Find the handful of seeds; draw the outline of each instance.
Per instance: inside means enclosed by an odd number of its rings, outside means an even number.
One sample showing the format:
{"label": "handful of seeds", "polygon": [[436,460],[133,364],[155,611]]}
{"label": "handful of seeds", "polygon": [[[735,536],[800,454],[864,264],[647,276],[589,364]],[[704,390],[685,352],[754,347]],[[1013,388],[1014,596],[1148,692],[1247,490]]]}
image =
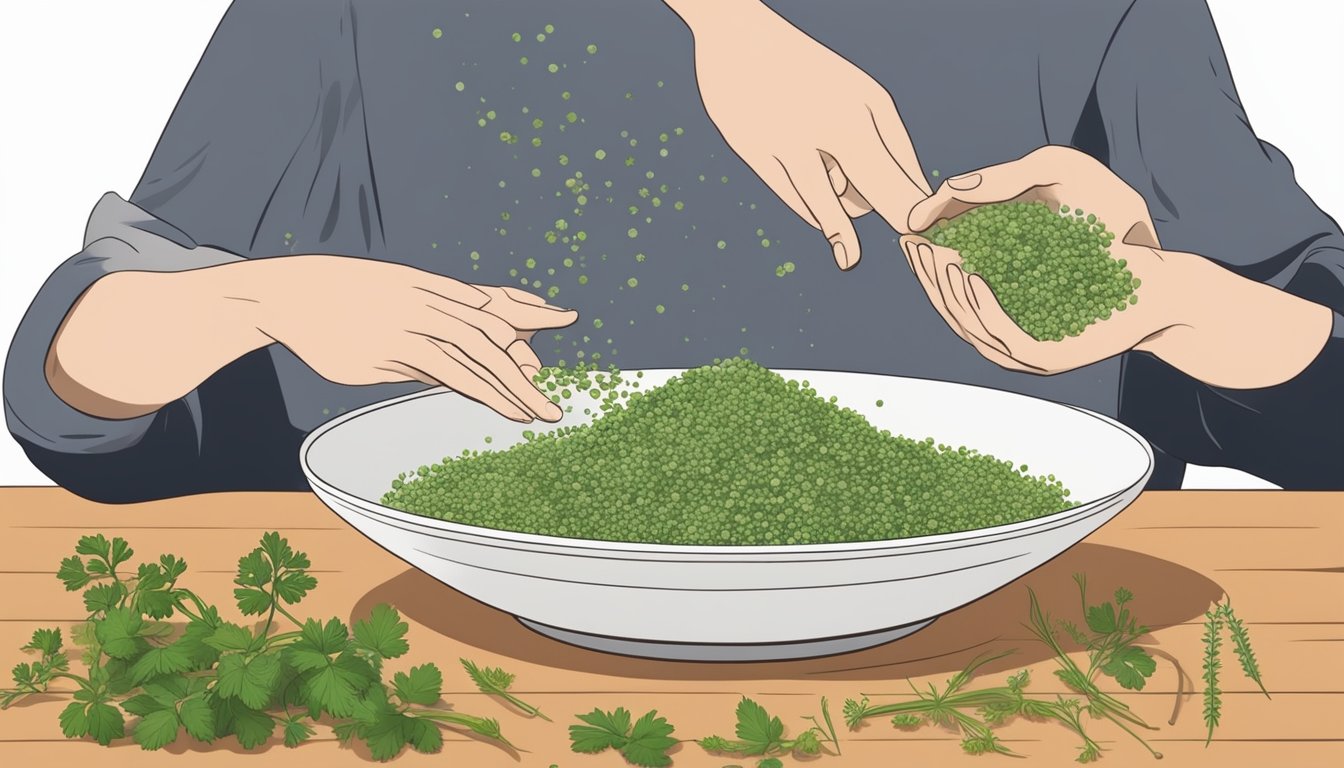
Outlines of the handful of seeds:
{"label": "handful of seeds", "polygon": [[691,370],[650,391],[639,391],[639,373],[632,381],[613,371],[546,369],[537,378],[558,403],[585,392],[603,413],[590,424],[559,428],[502,451],[468,451],[395,480],[381,503],[404,511],[487,528],[585,539],[689,545],[782,545],[885,540],[982,528],[1034,518],[1069,508],[1068,490],[1052,476],[1033,477],[1022,467],[970,450],[902,437],[871,426],[860,413],[819,396],[806,382],[790,381],[752,362],[736,358]]}
{"label": "handful of seeds", "polygon": [[1108,250],[1115,237],[1095,216],[1064,205],[1058,213],[1040,202],[1013,202],[981,206],[934,227],[927,233],[930,242],[959,251],[964,272],[980,274],[993,289],[1002,308],[1023,330],[1038,340],[1053,341],[1081,334],[1087,326],[1137,303],[1139,282],[1126,268],[1126,261],[1112,258]]}

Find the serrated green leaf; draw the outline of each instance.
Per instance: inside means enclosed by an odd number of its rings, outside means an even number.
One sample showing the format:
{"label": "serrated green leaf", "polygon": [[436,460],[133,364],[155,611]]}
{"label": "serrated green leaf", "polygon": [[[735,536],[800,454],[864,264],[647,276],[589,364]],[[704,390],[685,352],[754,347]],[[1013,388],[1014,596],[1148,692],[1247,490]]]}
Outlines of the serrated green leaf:
{"label": "serrated green leaf", "polygon": [[1114,633],[1118,628],[1115,609],[1112,603],[1107,602],[1097,606],[1092,606],[1087,609],[1086,616],[1086,621],[1089,627],[1093,632],[1104,635]]}
{"label": "serrated green leaf", "polygon": [[589,725],[569,725],[569,733],[572,751],[580,753],[597,753],[609,748],[618,749],[626,744],[631,726],[631,713],[623,707],[609,713],[597,708],[585,715],[577,715],[578,719]]}
{"label": "serrated green leaf", "polygon": [[170,581],[174,581],[182,575],[186,571],[187,567],[186,561],[173,555],[164,554],[160,556],[160,565],[165,575]]}
{"label": "serrated green leaf", "polygon": [[314,729],[301,719],[295,718],[290,718],[284,721],[283,728],[284,743],[286,747],[296,747],[309,738],[314,735]]}
{"label": "serrated green leaf", "polygon": [[411,747],[419,753],[435,753],[441,750],[443,743],[442,733],[436,724],[424,719],[413,719],[409,727],[407,739]]}
{"label": "serrated green leaf", "polygon": [[270,582],[273,572],[271,564],[266,558],[262,549],[257,548],[239,559],[235,581],[240,586],[261,586]]}
{"label": "serrated green leaf", "polygon": [[336,618],[331,618],[324,624],[314,619],[307,620],[301,629],[301,636],[293,647],[302,647],[313,650],[324,655],[331,655],[345,650],[348,646],[349,634],[343,622]]}
{"label": "serrated green leaf", "polygon": [[665,753],[679,742],[669,736],[675,728],[664,718],[658,717],[656,710],[651,710],[634,723],[628,742],[621,748],[622,754],[629,763],[647,768],[659,768],[671,764],[671,758]]}
{"label": "serrated green leaf", "polygon": [[85,703],[78,701],[70,703],[64,708],[59,716],[59,721],[64,735],[68,738],[80,738],[86,736],[89,731],[89,725]]}
{"label": "serrated green leaf", "polygon": [[374,606],[368,619],[354,622],[354,638],[357,647],[384,659],[401,657],[410,649],[404,638],[408,630],[408,625],[400,619],[398,612],[392,607],[386,604],[379,604]]}
{"label": "serrated green leaf", "polygon": [[179,644],[175,643],[167,646],[152,648],[134,662],[130,670],[131,682],[138,683],[160,675],[187,671],[191,666],[191,659],[187,652]]}
{"label": "serrated green leaf", "polygon": [[[216,627],[211,629],[207,626],[198,627],[197,633],[203,635],[202,641],[205,645],[220,651],[244,651],[250,647],[254,639],[251,631],[238,625],[227,622],[222,622]],[[209,636],[204,635],[206,629],[210,629]],[[193,625],[189,624],[187,630],[192,631]]]}
{"label": "serrated green leaf", "polygon": [[374,759],[380,761],[391,760],[399,754],[408,742],[408,733],[412,719],[398,713],[386,713],[373,722],[361,724],[356,733],[365,741]]}
{"label": "serrated green leaf", "polygon": [[109,560],[113,568],[120,564],[125,562],[133,556],[134,551],[124,539],[120,537],[113,537],[111,544],[111,551],[107,559]]}
{"label": "serrated green leaf", "polygon": [[422,665],[413,667],[407,673],[397,672],[393,678],[393,686],[398,697],[408,704],[417,704],[430,707],[440,699],[443,679],[440,670],[432,663]]}
{"label": "serrated green leaf", "polygon": [[778,746],[783,734],[783,723],[778,717],[771,718],[764,708],[749,698],[743,697],[736,710],[737,720],[736,737],[750,747],[742,752],[748,755],[767,753]]}
{"label": "serrated green leaf", "polygon": [[270,610],[272,603],[270,595],[260,589],[252,588],[235,588],[234,593],[235,600],[240,610],[244,615],[261,615]]}
{"label": "serrated green leaf", "polygon": [[261,549],[277,567],[285,567],[289,565],[290,559],[294,553],[287,541],[275,531],[264,533],[261,539]]}
{"label": "serrated green leaf", "polygon": [[176,740],[181,726],[175,710],[168,708],[153,712],[141,718],[136,724],[132,733],[132,739],[146,750],[156,750]]}
{"label": "serrated green leaf", "polygon": [[771,757],[769,758],[765,758],[757,762],[757,768],[783,768],[783,763],[779,758]]}
{"label": "serrated green leaf", "polygon": [[280,659],[271,655],[261,655],[248,659],[241,655],[234,654],[221,657],[217,667],[217,685],[215,689],[220,697],[227,699],[237,699],[251,709],[263,709],[276,691],[281,669]]}
{"label": "serrated green leaf", "polygon": [[59,652],[62,646],[61,633],[59,629],[36,629],[29,642],[20,650],[34,650],[49,655]]}
{"label": "serrated green leaf", "polygon": [[232,733],[245,749],[252,749],[266,742],[274,731],[276,721],[268,714],[248,707],[237,699],[216,697],[210,699],[210,704],[216,713],[216,732],[221,735]]}
{"label": "serrated green leaf", "polygon": [[144,684],[142,689],[145,694],[153,698],[165,707],[174,707],[182,699],[187,697],[193,685],[202,685],[198,679],[189,680],[178,674],[166,674]]}
{"label": "serrated green leaf", "polygon": [[1155,660],[1141,647],[1132,645],[1116,650],[1101,668],[1102,672],[1114,678],[1124,688],[1131,690],[1142,690],[1148,677],[1154,673],[1156,668]]}
{"label": "serrated green leaf", "polygon": [[141,694],[129,698],[119,703],[121,708],[131,715],[143,716],[172,706],[166,705],[148,694]]}
{"label": "serrated green leaf", "polygon": [[215,739],[215,714],[204,700],[200,698],[193,698],[183,702],[179,709],[179,718],[187,733],[195,740],[208,743]]}
{"label": "serrated green leaf", "polygon": [[64,583],[66,591],[74,591],[82,588],[90,582],[91,577],[86,570],[82,559],[76,556],[70,556],[62,560],[56,576]]}
{"label": "serrated green leaf", "polygon": [[88,705],[85,715],[87,724],[87,734],[101,745],[106,746],[113,740],[124,736],[124,720],[120,711],[111,705],[99,701]]}
{"label": "serrated green leaf", "polygon": [[139,635],[144,628],[143,617],[137,612],[128,608],[115,608],[108,611],[105,617],[94,622],[97,639],[104,653],[115,658],[126,659],[132,658],[147,649],[147,642]]}
{"label": "serrated green leaf", "polygon": [[339,717],[351,716],[354,712],[359,695],[376,682],[376,674],[368,664],[350,651],[345,651],[324,667],[303,673],[300,677],[300,695],[309,709],[310,715],[315,718],[323,711]]}
{"label": "serrated green leaf", "polygon": [[285,573],[275,582],[274,591],[285,604],[295,604],[302,600],[308,592],[317,586],[317,579],[305,573],[294,571]]}
{"label": "serrated green leaf", "polygon": [[114,582],[110,583],[96,584],[87,589],[83,595],[83,600],[86,610],[90,613],[106,612],[116,608],[125,594],[125,588],[119,583]]}
{"label": "serrated green leaf", "polygon": [[110,543],[103,534],[81,536],[78,541],[75,548],[76,553],[81,554],[98,556],[106,559],[110,554]]}

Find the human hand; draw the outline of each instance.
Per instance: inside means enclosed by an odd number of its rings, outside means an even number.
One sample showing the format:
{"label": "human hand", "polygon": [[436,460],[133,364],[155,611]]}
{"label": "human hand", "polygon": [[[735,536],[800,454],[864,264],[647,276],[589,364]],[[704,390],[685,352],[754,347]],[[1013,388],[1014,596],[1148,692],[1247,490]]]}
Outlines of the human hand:
{"label": "human hand", "polygon": [[1111,244],[1111,257],[1125,260],[1127,269],[1142,283],[1142,301],[1086,327],[1081,334],[1056,341],[1041,341],[1028,334],[1006,314],[988,283],[981,276],[964,273],[958,252],[936,245],[919,236],[904,236],[901,243],[909,264],[935,308],[952,330],[989,360],[1007,369],[1049,375],[1094,363],[1130,349],[1152,349],[1173,344],[1185,326],[1174,321],[1173,311],[1189,286],[1172,266],[1179,255],[1159,251],[1155,230],[1142,197],[1100,163],[1076,149],[1045,147],[1020,159],[946,180],[935,194],[915,206],[910,215],[910,229],[919,231],[981,205],[1013,201],[1041,201],[1057,211],[1063,204],[1081,205],[1123,236]]}
{"label": "human hand", "polygon": [[860,261],[860,244],[851,219],[875,209],[896,231],[904,231],[911,207],[930,193],[909,137],[890,94],[867,73],[811,38],[757,0],[666,0],[694,33],[697,81],[706,111],[728,144],[796,214],[825,234],[838,267],[849,270]]}
{"label": "human hand", "polygon": [[287,347],[323,377],[340,384],[357,385],[414,380],[448,387],[516,421],[559,420],[563,413],[531,380],[542,365],[528,343],[534,331],[571,325],[578,313],[548,305],[536,295],[512,288],[474,285],[404,266],[374,260],[320,255],[303,255],[254,260],[219,268],[234,270],[235,293],[257,301],[256,326],[261,333]]}

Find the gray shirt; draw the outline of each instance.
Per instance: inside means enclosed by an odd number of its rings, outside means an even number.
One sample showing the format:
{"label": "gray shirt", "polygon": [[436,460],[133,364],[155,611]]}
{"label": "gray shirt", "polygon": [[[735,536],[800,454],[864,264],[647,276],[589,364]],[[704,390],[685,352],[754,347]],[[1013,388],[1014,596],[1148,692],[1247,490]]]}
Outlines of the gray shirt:
{"label": "gray shirt", "polygon": [[690,34],[659,2],[421,2],[236,0],[191,77],[129,202],[109,194],[93,209],[82,251],[60,266],[38,293],[18,330],[4,368],[6,423],[40,470],[78,493],[105,500],[132,500],[214,490],[304,487],[295,452],[302,435],[331,416],[422,385],[342,386],[325,381],[278,344],[229,365],[182,400],[135,420],[102,420],[72,409],[53,394],[43,375],[43,359],[57,327],[77,297],[101,276],[116,270],[180,270],[295,253],[344,254],[398,262],[473,282],[526,286],[582,313],[577,326],[534,343],[544,362],[593,358],[627,368],[692,366],[742,351],[766,366],[867,371],[982,384],[1117,414],[1152,440],[1162,460],[1154,486],[1178,487],[1184,461],[1240,467],[1288,487],[1344,487],[1344,447],[1339,388],[1344,379],[1344,237],[1296,184],[1287,158],[1255,136],[1242,110],[1207,7],[1195,0],[830,2],[775,0],[770,6],[875,77],[893,94],[932,186],[945,177],[1021,156],[1045,144],[1073,145],[1097,157],[1145,197],[1165,247],[1199,253],[1235,271],[1334,308],[1335,335],[1307,372],[1279,387],[1244,392],[1210,388],[1139,352],[1048,378],[1000,370],[955,337],[929,305],[896,248],[897,235],[873,215],[856,221],[866,257],[853,273],[837,271],[822,236],[794,216],[726,146],[698,102]]}

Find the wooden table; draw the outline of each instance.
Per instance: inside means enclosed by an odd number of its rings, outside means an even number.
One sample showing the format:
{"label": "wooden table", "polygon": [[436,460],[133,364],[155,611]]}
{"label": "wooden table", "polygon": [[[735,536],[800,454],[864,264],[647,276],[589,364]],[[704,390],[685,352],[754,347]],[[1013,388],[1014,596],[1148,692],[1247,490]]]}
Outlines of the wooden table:
{"label": "wooden table", "polygon": [[[911,697],[905,679],[939,684],[979,653],[1015,647],[1018,653],[988,666],[974,685],[999,684],[1016,669],[1030,667],[1034,693],[1069,693],[1051,673],[1054,664],[1025,630],[1028,585],[1056,615],[1071,616],[1080,610],[1072,573],[1086,571],[1094,599],[1124,585],[1136,594],[1132,610],[1153,629],[1151,645],[1184,664],[1185,682],[1171,663],[1159,657],[1158,670],[1141,694],[1106,688],[1158,729],[1148,739],[1166,757],[1160,764],[1109,722],[1085,720],[1090,734],[1106,748],[1103,765],[1344,766],[1344,494],[1267,491],[1150,493],[1088,539],[1030,575],[894,644],[843,656],[784,663],[702,664],[651,661],[604,655],[555,642],[425,576],[365,540],[308,494],[219,494],[137,505],[107,506],[86,502],[58,488],[0,488],[3,560],[0,570],[0,662],[5,669],[23,659],[17,649],[38,626],[70,627],[83,616],[79,595],[64,590],[53,574],[80,534],[98,532],[126,537],[141,557],[174,552],[190,563],[183,583],[222,607],[229,606],[235,564],[265,530],[278,529],[311,558],[319,586],[302,607],[301,615],[360,618],[379,602],[396,604],[410,625],[410,663],[436,660],[445,671],[445,700],[464,711],[498,718],[518,752],[449,733],[442,755],[402,754],[399,764],[581,768],[625,765],[616,754],[574,755],[568,748],[566,726],[577,712],[625,706],[638,714],[655,707],[673,723],[682,739],[732,731],[734,706],[746,694],[783,719],[791,735],[827,695],[840,729],[842,756],[821,756],[815,765],[855,766],[1012,765],[1011,758],[963,756],[956,733],[931,727],[901,733],[881,719],[852,732],[840,724],[840,703],[861,693],[893,693],[892,701]],[[206,746],[180,741],[157,753],[145,753],[128,740],[111,749],[63,738],[56,717],[70,689],[0,712],[0,765],[371,765],[363,748],[346,749],[323,727],[312,742],[292,751],[274,742],[245,760],[233,737]],[[1249,628],[1272,701],[1241,676],[1229,648],[1225,648],[1223,724],[1207,749],[1198,693],[1203,612],[1226,593]],[[1076,753],[1074,736],[1058,725],[1016,721],[1001,730],[1005,744],[1040,765],[1070,764]],[[474,689],[455,663],[462,656],[514,671],[519,694],[555,718],[555,723],[527,719]],[[753,765],[755,760],[718,758],[687,742],[673,751],[674,767]]]}

